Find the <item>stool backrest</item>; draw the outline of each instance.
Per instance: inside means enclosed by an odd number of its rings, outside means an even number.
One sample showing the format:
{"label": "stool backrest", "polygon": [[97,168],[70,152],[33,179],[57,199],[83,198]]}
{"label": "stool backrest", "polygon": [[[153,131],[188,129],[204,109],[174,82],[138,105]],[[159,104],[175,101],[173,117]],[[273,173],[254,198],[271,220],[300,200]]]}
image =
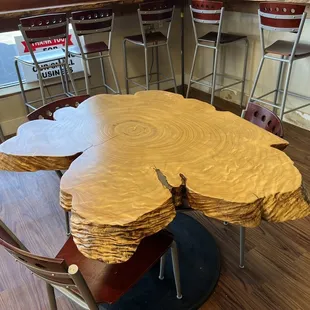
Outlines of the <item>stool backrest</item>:
{"label": "stool backrest", "polygon": [[[49,258],[36,255],[33,254],[28,251],[17,238],[4,223],[0,219],[0,244],[10,255],[14,257],[15,261],[20,263],[27,267],[31,272],[48,283],[57,286],[62,287],[62,292],[66,295],[66,291],[69,296],[73,294],[72,289],[77,290],[83,297],[83,299],[75,294],[76,298],[80,298],[82,303],[86,303],[90,306],[94,307],[89,309],[95,309],[96,304],[83,277],[75,264],[68,267],[64,259],[56,258]],[[74,271],[70,272],[70,267]]]}
{"label": "stool backrest", "polygon": [[70,20],[73,26],[76,30],[77,36],[90,34],[101,32],[110,32],[112,31],[114,15],[112,9],[108,8],[102,8],[104,9],[99,9],[83,11],[72,12]]}
{"label": "stool backrest", "polygon": [[144,26],[148,25],[159,25],[167,22],[168,27],[167,34],[167,38],[169,41],[172,20],[173,20],[175,6],[169,1],[150,1],[145,3],[141,3],[139,6],[138,13],[142,35],[145,43],[146,42],[145,37],[145,31]]}
{"label": "stool backrest", "polygon": [[219,45],[220,41],[222,25],[223,15],[224,11],[223,2],[203,0],[192,0],[192,4],[190,6],[190,10],[196,44],[198,44],[198,38],[196,24],[206,24],[217,25],[218,27],[216,45],[217,46]]}
{"label": "stool backrest", "polygon": [[280,137],[283,137],[283,128],[282,123],[278,116],[268,109],[253,102],[249,102],[245,110],[242,111],[242,118],[243,118],[260,127]]}
{"label": "stool backrest", "polygon": [[199,23],[215,24],[219,24],[221,20],[222,10],[223,6],[223,2],[214,1],[200,0],[192,0],[192,4],[190,7],[192,14],[192,15],[194,22]]}
{"label": "stool backrest", "polygon": [[73,12],[72,11],[70,21],[77,39],[77,42],[81,52],[83,55],[83,47],[79,36],[83,36],[96,33],[109,33],[108,48],[109,52],[111,49],[112,40],[112,36],[114,25],[114,14],[112,8],[104,8],[100,9],[89,10]]}
{"label": "stool backrest", "polygon": [[305,5],[301,5],[289,3],[282,2],[264,2],[259,4],[259,9],[260,23],[261,27],[267,30],[272,31],[297,32],[301,24],[303,18],[303,14],[305,10]]}
{"label": "stool backrest", "polygon": [[66,62],[67,64],[68,52],[67,54],[68,44],[68,21],[65,13],[61,13],[57,14],[50,14],[21,18],[20,21],[19,28],[23,36],[26,45],[28,50],[31,55],[34,62],[38,66],[37,60],[33,51],[33,45],[39,42],[48,41],[56,39],[63,39],[62,44],[64,45],[66,52]]}
{"label": "stool backrest", "polygon": [[29,120],[42,119],[54,120],[53,115],[57,109],[67,107],[72,107],[76,108],[77,107],[84,101],[90,97],[89,95],[83,95],[79,96],[70,97],[62,99],[61,99],[51,103],[45,105],[34,111],[27,116]]}

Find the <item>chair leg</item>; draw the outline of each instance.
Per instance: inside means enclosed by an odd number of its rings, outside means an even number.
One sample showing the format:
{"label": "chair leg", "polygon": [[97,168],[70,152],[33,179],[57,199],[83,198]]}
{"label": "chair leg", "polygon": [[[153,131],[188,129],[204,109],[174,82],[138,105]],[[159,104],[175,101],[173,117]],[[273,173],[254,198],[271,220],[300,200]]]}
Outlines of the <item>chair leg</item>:
{"label": "chair leg", "polygon": [[63,173],[59,170],[54,171],[56,172],[57,176],[61,179],[63,175]]}
{"label": "chair leg", "polygon": [[188,98],[191,85],[193,75],[196,62],[196,60],[198,49],[198,45],[196,45],[193,59],[192,66],[191,68],[189,81],[186,95],[186,98]]}
{"label": "chair leg", "polygon": [[41,70],[37,68],[39,82],[41,97],[42,101],[42,105],[43,107],[46,103],[44,88],[43,79],[41,72]]}
{"label": "chair leg", "polygon": [[65,215],[66,227],[66,232],[67,236],[70,236],[71,235],[70,224],[70,216],[68,211],[65,211]]}
{"label": "chair leg", "polygon": [[240,260],[239,267],[243,269],[244,267],[244,260],[245,244],[245,227],[241,226],[240,227]]}
{"label": "chair leg", "polygon": [[65,75],[64,71],[65,73],[65,70],[61,64],[60,65],[60,61],[59,60],[59,65],[60,75],[61,81],[63,92],[66,96],[68,96],[68,92],[69,93],[67,88],[67,84],[66,84],[64,76]]}
{"label": "chair leg", "polygon": [[46,287],[49,301],[50,309],[53,310],[57,310],[57,305],[55,295],[54,288],[48,283],[46,283]]}
{"label": "chair leg", "polygon": [[165,267],[166,257],[167,253],[165,253],[160,259],[160,266],[159,279],[162,280],[164,279],[164,273]]}
{"label": "chair leg", "polygon": [[20,87],[21,91],[21,94],[24,101],[25,106],[27,111],[27,115],[28,114],[31,112],[29,106],[27,106],[28,101],[27,100],[26,95],[23,84],[18,63],[17,59],[14,60],[16,61],[14,61],[17,74]]}
{"label": "chair leg", "polygon": [[176,287],[177,297],[178,299],[182,299],[181,289],[180,278],[179,266],[178,255],[177,246],[175,241],[174,240],[171,246],[171,252],[173,269],[175,282]]}
{"label": "chair leg", "polygon": [[216,47],[215,52],[215,53],[213,65],[213,71],[212,82],[211,99],[211,105],[215,104],[214,103],[215,90],[216,84],[217,71],[218,57],[218,50]]}
{"label": "chair leg", "polygon": [[146,76],[145,74],[146,84],[146,89],[149,90],[149,79],[148,64],[148,54],[147,47],[144,47],[145,61],[145,70]]}
{"label": "chair leg", "polygon": [[175,93],[178,93],[177,88],[176,80],[175,75],[175,74],[172,62],[170,50],[168,43],[166,45],[167,51],[169,62],[172,78],[173,78],[174,86]]}
{"label": "chair leg", "polygon": [[105,85],[105,90],[108,95],[108,89],[106,85],[107,85],[106,82],[107,84],[106,80],[104,66],[104,61],[102,57],[102,52],[99,52],[100,59],[99,57],[100,63],[102,76],[103,82],[104,87]]}
{"label": "chair leg", "polygon": [[292,68],[292,61],[290,61],[288,65],[288,69],[287,71],[285,83],[284,88],[282,100],[280,114],[280,118],[282,122],[284,114],[285,109],[286,101],[288,90],[290,79]]}
{"label": "chair leg", "polygon": [[263,57],[262,57],[259,65],[258,70],[256,74],[252,89],[249,97],[249,101],[251,101],[254,95],[255,90],[260,76],[261,72],[264,62],[265,58]]}
{"label": "chair leg", "polygon": [[112,73],[114,81],[116,88],[116,93],[119,94],[120,94],[120,90],[118,81],[114,67],[114,66],[111,56],[108,57]]}
{"label": "chair leg", "polygon": [[0,143],[4,142],[5,140],[5,138],[0,124]]}
{"label": "chair leg", "polygon": [[90,88],[88,74],[87,63],[87,59],[83,58],[82,59],[82,60],[84,72],[85,83],[86,89],[87,94],[90,95]]}
{"label": "chair leg", "polygon": [[[76,96],[78,95],[78,91],[76,87],[74,78],[71,70],[68,64],[66,66],[69,77],[73,90],[73,91]],[[87,70],[86,71],[87,73]]]}
{"label": "chair leg", "polygon": [[129,89],[128,72],[127,56],[126,41],[125,39],[123,42],[123,50],[124,56],[125,72],[125,76],[126,90],[126,94],[129,94]]}
{"label": "chair leg", "polygon": [[[279,65],[277,81],[275,94],[274,99],[274,105],[277,105],[277,102],[279,94],[279,90],[282,83],[283,67],[283,61],[280,61]],[[275,113],[277,112],[277,108],[274,107],[273,110],[274,114]],[[281,57],[281,60],[285,59],[284,58],[283,54]]]}
{"label": "chair leg", "polygon": [[160,90],[160,86],[159,79],[160,81],[159,65],[159,48],[157,45],[156,50],[156,63],[157,79],[157,90]]}
{"label": "chair leg", "polygon": [[245,41],[245,51],[244,64],[243,71],[241,91],[240,106],[242,110],[243,108],[243,104],[244,92],[246,79],[247,63],[248,59],[248,55],[249,43],[247,38]]}

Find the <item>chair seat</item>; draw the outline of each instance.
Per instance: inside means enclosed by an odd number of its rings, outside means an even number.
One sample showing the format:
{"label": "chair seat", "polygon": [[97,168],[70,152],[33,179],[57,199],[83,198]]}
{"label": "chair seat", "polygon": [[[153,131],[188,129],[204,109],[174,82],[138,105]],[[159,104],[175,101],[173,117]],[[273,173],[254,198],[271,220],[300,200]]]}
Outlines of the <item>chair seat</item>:
{"label": "chair seat", "polygon": [[[240,40],[242,40],[247,38],[247,36],[234,34],[228,33],[221,33],[220,44],[232,43],[233,42]],[[216,32],[210,32],[206,34],[198,39],[198,41],[209,41],[216,42],[218,33]]]}
{"label": "chair seat", "polygon": [[141,242],[136,252],[127,262],[119,264],[106,264],[99,261],[86,258],[77,248],[71,236],[65,244],[56,257],[65,259],[67,265],[76,264],[81,272],[97,303],[114,303],[150,269],[170,247],[173,240],[173,235],[167,231],[161,231],[149,237],[144,238]]}
{"label": "chair seat", "polygon": [[[148,33],[145,35],[147,44],[148,43],[161,42],[165,42],[167,41],[167,37],[163,34],[160,32],[154,32],[152,33]],[[134,35],[132,36],[128,36],[123,39],[136,43],[143,44],[143,36],[141,35]]]}
{"label": "chair seat", "polygon": [[[291,53],[293,48],[294,42],[287,41],[281,40],[277,41],[266,48],[265,51],[268,53],[276,54],[284,56],[291,56]],[[307,57],[310,56],[310,45],[302,43],[298,44],[296,49],[295,56],[297,58]]]}
{"label": "chair seat", "polygon": [[[61,49],[52,49],[54,50],[49,50],[47,51],[34,53],[38,62],[39,63],[43,63],[55,60],[65,59],[65,52]],[[34,65],[34,62],[30,54],[26,54],[28,55],[16,56],[15,58],[19,61],[26,64],[30,65]]]}
{"label": "chair seat", "polygon": [[[96,53],[108,51],[109,49],[106,43],[102,41],[98,42],[86,44],[85,44],[82,46],[84,54],[87,54]],[[81,55],[81,52],[79,46],[70,46],[68,49],[69,53],[75,55]]]}

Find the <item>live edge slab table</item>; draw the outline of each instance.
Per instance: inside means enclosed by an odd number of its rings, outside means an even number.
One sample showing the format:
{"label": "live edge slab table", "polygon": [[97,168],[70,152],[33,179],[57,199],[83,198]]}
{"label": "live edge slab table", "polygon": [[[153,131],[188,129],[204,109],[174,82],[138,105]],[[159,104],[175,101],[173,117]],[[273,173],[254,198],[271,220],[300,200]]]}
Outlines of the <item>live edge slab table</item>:
{"label": "live edge slab table", "polygon": [[192,99],[185,99],[180,95],[158,91],[148,91],[130,95],[100,95],[92,97],[76,108],[69,107],[57,110],[54,115],[55,121],[37,120],[23,124],[19,129],[17,136],[0,145],[0,169],[11,171],[67,170],[61,179],[60,190],[60,203],[63,208],[71,211],[71,229],[74,240],[81,252],[87,257],[111,263],[124,262],[131,257],[142,239],[166,227],[175,217],[177,208],[185,196],[192,209],[200,210],[207,216],[246,227],[257,227],[262,219],[272,222],[278,222],[297,219],[310,215],[309,201],[303,188],[301,175],[287,155],[282,150],[287,146],[288,142],[228,112],[218,112],[211,105]]}

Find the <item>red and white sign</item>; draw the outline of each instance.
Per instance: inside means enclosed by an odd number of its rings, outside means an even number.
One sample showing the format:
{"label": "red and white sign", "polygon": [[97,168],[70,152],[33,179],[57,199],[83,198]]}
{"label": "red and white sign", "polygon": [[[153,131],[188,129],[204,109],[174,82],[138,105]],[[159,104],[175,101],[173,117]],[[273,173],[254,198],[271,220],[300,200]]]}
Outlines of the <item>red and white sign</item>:
{"label": "red and white sign", "polygon": [[[65,45],[65,39],[58,39],[48,40],[40,42],[32,43],[32,48],[34,52],[42,52],[55,49],[62,49]],[[24,76],[26,82],[33,82],[38,80],[38,76],[36,68],[30,67],[32,66],[22,65]],[[29,54],[28,48],[22,36],[15,36],[15,42],[17,47],[18,55],[22,56],[23,55]],[[83,71],[83,66],[80,58],[70,56],[68,60],[70,69],[74,73]],[[59,77],[61,73],[60,67],[49,68],[43,69],[42,73],[43,79],[48,79],[52,78]],[[68,44],[70,46],[77,45],[76,39],[72,31],[70,29],[69,33]],[[43,68],[53,64],[57,65],[57,62],[51,61],[41,65]],[[84,44],[84,38],[81,38],[81,43]]]}

